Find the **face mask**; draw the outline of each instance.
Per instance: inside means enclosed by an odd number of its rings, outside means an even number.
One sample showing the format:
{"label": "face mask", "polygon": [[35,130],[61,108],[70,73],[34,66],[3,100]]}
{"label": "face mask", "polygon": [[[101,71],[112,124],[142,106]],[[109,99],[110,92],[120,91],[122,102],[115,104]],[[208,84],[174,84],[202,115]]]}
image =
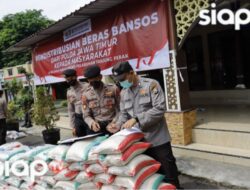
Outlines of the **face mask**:
{"label": "face mask", "polygon": [[67,83],[71,86],[75,86],[77,81],[78,80],[71,80]]}
{"label": "face mask", "polygon": [[132,83],[127,80],[120,82],[120,84],[124,89],[128,89],[128,88],[132,87],[133,83]]}
{"label": "face mask", "polygon": [[96,89],[100,88],[100,87],[102,83],[101,81],[91,81],[90,84],[94,89]]}

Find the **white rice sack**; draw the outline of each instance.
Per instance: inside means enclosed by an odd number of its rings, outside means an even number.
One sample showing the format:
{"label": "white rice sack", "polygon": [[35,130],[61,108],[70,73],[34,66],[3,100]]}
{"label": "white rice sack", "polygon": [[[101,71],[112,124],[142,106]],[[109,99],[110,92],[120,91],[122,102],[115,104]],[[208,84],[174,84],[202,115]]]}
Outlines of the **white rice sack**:
{"label": "white rice sack", "polygon": [[134,143],[139,141],[144,137],[143,133],[139,132],[127,133],[119,132],[116,134],[111,136],[100,144],[101,145],[98,145],[94,152],[94,153],[101,154],[116,154],[124,152],[128,147]]}
{"label": "white rice sack", "polygon": [[29,148],[28,146],[19,146],[21,147],[17,147],[10,149],[9,149],[6,151],[4,151],[0,152],[0,161],[4,162],[5,161],[9,160],[12,157],[18,154],[26,152],[30,149]]}
{"label": "white rice sack", "polygon": [[[102,190],[126,190],[126,188],[122,187],[120,187],[112,185],[103,185],[101,189]],[[147,190],[151,190],[149,189],[144,189]]]}
{"label": "white rice sack", "polygon": [[76,190],[98,190],[99,189],[95,183],[91,182],[90,182],[88,183],[87,183],[79,185],[78,189]]}
{"label": "white rice sack", "polygon": [[94,182],[97,182],[108,185],[113,183],[113,180],[114,182],[116,176],[108,174],[103,173],[101,174],[97,174],[94,179]]}
{"label": "white rice sack", "polygon": [[47,188],[37,184],[38,185],[36,185],[31,189],[34,190],[52,190],[52,188]]}
{"label": "white rice sack", "polygon": [[174,185],[166,183],[161,183],[158,188],[158,190],[176,190],[176,187]]}
{"label": "white rice sack", "polygon": [[143,182],[140,188],[142,189],[146,189],[157,190],[162,181],[163,181],[164,177],[163,175],[159,174],[155,174],[151,176]]}
{"label": "white rice sack", "polygon": [[24,158],[25,159],[31,161],[33,161],[35,156],[44,151],[53,147],[55,145],[45,144],[47,145],[38,146],[36,147],[31,149],[30,151],[26,152],[26,154]]}
{"label": "white rice sack", "polygon": [[87,161],[88,159],[88,155],[91,149],[96,146],[98,145],[106,139],[107,139],[107,136],[102,136],[93,139],[89,139],[77,142],[72,145],[71,146],[68,151],[66,157],[66,161],[70,162],[74,162]]}
{"label": "white rice sack", "polygon": [[10,150],[14,148],[18,148],[22,146],[23,146],[23,144],[19,142],[10,142],[12,143],[7,143],[3,145],[0,146],[0,151],[6,151]]}
{"label": "white rice sack", "polygon": [[67,168],[63,170],[56,175],[54,177],[55,180],[58,181],[69,181],[74,180],[74,179],[79,173],[79,171],[72,171]]}
{"label": "white rice sack", "polygon": [[65,160],[68,149],[69,151],[70,146],[64,145],[58,145],[52,149],[48,152],[48,157],[53,160]]}
{"label": "white rice sack", "polygon": [[75,162],[69,165],[69,169],[75,171],[81,171],[85,170],[86,165],[85,164],[84,162]]}
{"label": "white rice sack", "polygon": [[114,181],[112,185],[123,187],[125,187],[129,189],[140,189],[141,186],[144,181],[148,178],[154,174],[159,170],[160,166],[160,164],[156,164],[151,166],[146,167],[139,172],[135,177],[125,177],[117,176]]}
{"label": "white rice sack", "polygon": [[158,162],[152,158],[146,155],[141,154],[132,159],[127,165],[123,166],[113,166],[109,167],[107,173],[110,174],[121,176],[129,177],[129,176],[133,177],[134,176],[145,167],[155,164],[159,164],[159,162]]}
{"label": "white rice sack", "polygon": [[151,145],[150,143],[142,142],[138,142],[129,147],[127,150],[122,153],[118,154],[104,156],[100,156],[99,159],[100,163],[105,166],[124,166],[128,163],[135,157],[140,154],[141,154],[147,150]]}
{"label": "white rice sack", "polygon": [[47,184],[51,186],[54,186],[55,185],[57,181],[55,180],[53,176],[42,176],[38,179],[41,181],[42,181]]}
{"label": "white rice sack", "polygon": [[21,153],[15,155],[9,159],[10,164],[12,164],[16,161],[20,160],[24,160],[26,157],[26,152],[28,151]]}
{"label": "white rice sack", "polygon": [[93,180],[95,176],[93,173],[88,173],[84,171],[81,171],[74,180],[75,182],[82,183],[87,183]]}
{"label": "white rice sack", "polygon": [[45,162],[51,161],[51,160],[48,155],[49,151],[53,148],[55,147],[53,146],[51,147],[50,147],[47,149],[39,153],[35,156],[34,157],[35,160],[40,160],[47,161]]}
{"label": "white rice sack", "polygon": [[[53,189],[58,190],[77,190],[80,184],[76,182],[70,181],[58,181],[54,187]],[[84,189],[87,190],[91,190],[89,189]]]}
{"label": "white rice sack", "polygon": [[105,173],[106,169],[107,168],[105,168],[99,164],[93,164],[86,166],[86,172],[90,173],[97,174]]}
{"label": "white rice sack", "polygon": [[7,186],[6,190],[21,190],[19,188],[12,186]]}
{"label": "white rice sack", "polygon": [[48,189],[52,188],[55,184],[52,185],[52,186],[44,181],[40,180],[36,180],[36,185],[37,183],[40,187],[41,186],[45,188],[49,188]]}
{"label": "white rice sack", "polygon": [[95,154],[95,149],[99,146],[96,146],[94,147],[89,151],[87,164],[90,164],[97,163],[99,159],[98,156],[99,156],[96,152]]}
{"label": "white rice sack", "polygon": [[22,190],[32,190],[35,185],[36,184],[32,182],[32,183],[24,181],[20,186],[19,189]]}
{"label": "white rice sack", "polygon": [[52,161],[48,164],[48,166],[49,170],[46,175],[53,175],[57,174],[68,167],[69,165],[69,163],[63,161],[59,161],[56,160]]}
{"label": "white rice sack", "polygon": [[28,136],[23,132],[11,131],[7,131],[7,135],[6,133],[7,137],[8,138],[14,140],[22,138]]}
{"label": "white rice sack", "polygon": [[19,177],[10,177],[5,180],[7,183],[8,184],[11,186],[13,186],[17,188],[19,188],[22,182],[22,179]]}

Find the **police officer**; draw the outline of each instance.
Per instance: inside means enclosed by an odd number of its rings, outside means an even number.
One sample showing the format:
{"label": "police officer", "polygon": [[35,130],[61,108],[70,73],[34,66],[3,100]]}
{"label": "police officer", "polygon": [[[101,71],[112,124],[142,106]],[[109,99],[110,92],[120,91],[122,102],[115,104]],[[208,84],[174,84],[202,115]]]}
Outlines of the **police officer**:
{"label": "police officer", "polygon": [[115,65],[112,70],[115,79],[118,80],[123,88],[121,92],[120,112],[120,116],[116,124],[116,128],[132,128],[133,126],[137,126],[141,129],[145,136],[145,140],[151,143],[152,147],[145,153],[161,163],[161,167],[159,173],[165,174],[165,181],[173,184],[178,188],[180,187],[179,184],[177,167],[175,162],[175,158],[173,155],[171,146],[170,141],[171,140],[164,115],[166,111],[165,100],[164,93],[159,84],[156,80],[145,78],[139,77],[133,70],[131,66],[128,62],[123,62]]}
{"label": "police officer", "polygon": [[102,77],[100,68],[96,65],[88,67],[85,71],[84,75],[87,79],[89,83],[89,86],[84,94],[83,93],[82,99],[84,119],[93,133],[99,133],[110,134],[115,132],[109,126],[113,126],[117,119],[119,115],[119,98],[120,92],[116,85],[112,84],[104,84],[102,81]]}
{"label": "police officer", "polygon": [[90,133],[87,125],[84,121],[83,119],[82,110],[81,97],[88,85],[87,83],[80,83],[77,79],[77,75],[76,70],[72,69],[68,69],[63,72],[63,74],[67,83],[68,83],[70,87],[67,91],[68,111],[70,119],[70,125],[73,131],[73,135],[79,137],[87,135]]}
{"label": "police officer", "polygon": [[7,104],[5,98],[3,96],[4,93],[3,90],[0,89],[0,145],[2,145],[6,143],[6,138],[7,128],[6,124],[7,110]]}

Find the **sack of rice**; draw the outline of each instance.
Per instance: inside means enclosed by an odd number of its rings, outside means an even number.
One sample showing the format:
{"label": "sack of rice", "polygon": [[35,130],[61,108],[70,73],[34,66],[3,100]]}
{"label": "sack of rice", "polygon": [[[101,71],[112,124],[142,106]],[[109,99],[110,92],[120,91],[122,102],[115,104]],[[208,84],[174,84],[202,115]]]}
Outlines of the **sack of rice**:
{"label": "sack of rice", "polygon": [[48,154],[51,149],[55,147],[53,146],[52,146],[47,149],[41,152],[34,156],[34,159],[37,160],[42,160],[46,162],[48,162],[52,160],[52,159],[49,158]]}
{"label": "sack of rice", "polygon": [[17,188],[19,188],[22,182],[22,179],[19,177],[15,177],[13,176],[8,178],[4,181],[6,181],[8,185],[13,186]]}
{"label": "sack of rice", "polygon": [[38,184],[34,186],[31,190],[51,190],[54,188],[47,188]]}
{"label": "sack of rice", "polygon": [[[54,187],[53,189],[56,190],[77,190],[80,188],[78,188],[80,184],[76,182],[72,181],[58,181]],[[85,190],[87,190],[86,188]]]}
{"label": "sack of rice", "polygon": [[10,142],[12,143],[7,143],[3,145],[0,146],[0,151],[6,151],[10,150],[14,148],[17,148],[23,146],[23,144],[19,142]]}
{"label": "sack of rice", "polygon": [[136,142],[140,141],[144,136],[143,133],[139,132],[135,132],[128,134],[124,134],[119,132],[116,134],[111,136],[95,148],[94,153],[101,154],[118,154],[124,152],[128,147]]}
{"label": "sack of rice", "polygon": [[26,152],[30,149],[29,148],[28,146],[21,146],[17,147],[3,151],[0,152],[0,161],[5,162],[3,161],[7,161],[12,157],[18,154]]}
{"label": "sack of rice", "polygon": [[107,169],[99,164],[90,164],[92,165],[87,165],[86,168],[86,172],[90,173],[97,174],[105,173],[106,170]]}
{"label": "sack of rice", "polygon": [[160,166],[160,164],[156,164],[151,166],[146,167],[139,172],[135,177],[125,177],[117,176],[114,181],[113,184],[114,185],[127,188],[133,190],[141,189],[140,188],[141,186],[144,181],[148,178],[154,174],[159,170]]}
{"label": "sack of rice", "polygon": [[81,171],[74,180],[75,182],[82,183],[87,183],[93,180],[95,176],[96,175],[92,173],[88,173],[85,171]]}
{"label": "sack of rice", "polygon": [[72,171],[67,168],[63,170],[54,176],[54,179],[57,181],[70,181],[74,180],[74,179],[79,173],[79,171]]}
{"label": "sack of rice", "polygon": [[65,160],[69,162],[74,162],[87,161],[88,159],[88,155],[91,149],[96,146],[98,145],[106,139],[107,139],[107,136],[102,136],[93,139],[89,139],[77,142],[72,145],[71,146],[68,151],[66,156]]}
{"label": "sack of rice", "polygon": [[100,156],[99,159],[100,163],[105,166],[123,166],[125,165],[133,159],[133,158],[147,150],[151,145],[150,143],[143,142],[140,142],[136,143],[131,146],[125,151],[123,153],[111,155],[108,155],[104,157]]}
{"label": "sack of rice", "polygon": [[[102,190],[126,190],[126,188],[122,187],[120,187],[112,185],[103,185],[101,189]],[[146,189],[144,190],[148,190],[150,189]]]}
{"label": "sack of rice", "polygon": [[166,183],[163,183],[159,185],[158,190],[176,190],[176,187],[174,185]]}
{"label": "sack of rice", "polygon": [[51,161],[48,165],[48,169],[49,169],[46,175],[53,175],[57,174],[68,167],[69,165],[69,163],[62,161],[52,160],[54,161]]}
{"label": "sack of rice", "polygon": [[23,159],[31,161],[34,161],[34,157],[40,153],[47,150],[48,149],[52,148],[54,145],[53,145],[45,144],[47,145],[37,146],[37,147],[30,149],[32,150],[27,151]]}
{"label": "sack of rice", "polygon": [[70,147],[71,146],[63,145],[57,145],[57,146],[51,149],[48,153],[49,154],[47,154],[50,159],[55,160],[62,161],[60,160],[65,160],[67,152]]}
{"label": "sack of rice", "polygon": [[156,164],[161,164],[152,158],[146,155],[141,154],[132,159],[127,165],[123,166],[113,166],[109,167],[107,173],[110,174],[121,176],[129,176],[133,177],[134,176],[140,171],[144,168],[148,166]]}
{"label": "sack of rice", "polygon": [[144,181],[140,188],[141,189],[146,189],[157,190],[162,181],[163,181],[164,177],[163,175],[159,174],[154,174]]}
{"label": "sack of rice", "polygon": [[101,174],[97,174],[94,179],[94,182],[98,183],[97,182],[108,185],[113,183],[113,180],[114,182],[116,176],[114,175],[112,175],[103,173]]}
{"label": "sack of rice", "polygon": [[55,185],[57,181],[55,180],[53,176],[42,176],[38,179],[43,182],[44,182],[49,185],[52,186],[54,186]]}
{"label": "sack of rice", "polygon": [[91,182],[82,184],[79,185],[77,190],[99,190],[99,189],[95,183],[94,182]]}
{"label": "sack of rice", "polygon": [[69,169],[72,170],[77,171],[81,171],[85,170],[86,164],[83,162],[73,162],[73,163],[69,165]]}

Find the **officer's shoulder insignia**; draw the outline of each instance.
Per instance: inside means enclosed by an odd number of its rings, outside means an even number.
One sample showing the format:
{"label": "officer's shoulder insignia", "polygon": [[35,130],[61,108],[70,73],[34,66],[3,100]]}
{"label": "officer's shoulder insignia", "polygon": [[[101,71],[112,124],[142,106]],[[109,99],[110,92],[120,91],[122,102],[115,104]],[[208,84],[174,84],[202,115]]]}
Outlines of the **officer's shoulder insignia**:
{"label": "officer's shoulder insignia", "polygon": [[86,110],[87,108],[87,97],[84,95],[82,95],[82,101],[83,109]]}
{"label": "officer's shoulder insignia", "polygon": [[112,96],[113,94],[113,90],[108,88],[106,88],[104,92],[104,95],[107,96]]}
{"label": "officer's shoulder insignia", "polygon": [[147,93],[146,89],[140,89],[139,93],[141,94],[139,95],[145,96]]}
{"label": "officer's shoulder insignia", "polygon": [[83,104],[83,109],[86,110],[87,109],[87,105]]}
{"label": "officer's shoulder insignia", "polygon": [[150,92],[151,90],[154,94],[158,94],[158,84],[157,83],[153,81],[150,86]]}

